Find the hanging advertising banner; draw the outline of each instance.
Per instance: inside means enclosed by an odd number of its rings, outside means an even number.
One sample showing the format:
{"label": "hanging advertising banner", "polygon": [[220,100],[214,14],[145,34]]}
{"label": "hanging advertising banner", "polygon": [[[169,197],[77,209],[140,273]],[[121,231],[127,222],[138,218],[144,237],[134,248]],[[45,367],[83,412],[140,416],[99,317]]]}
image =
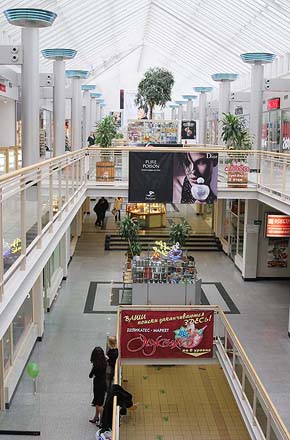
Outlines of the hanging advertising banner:
{"label": "hanging advertising banner", "polygon": [[198,358],[202,357],[207,358],[212,357],[213,353],[213,334],[214,312],[207,310],[156,311],[136,310],[122,310],[121,315],[121,358],[139,358],[148,359],[179,358]]}
{"label": "hanging advertising banner", "polygon": [[148,202],[198,204],[213,204],[217,199],[218,161],[218,154],[209,152],[205,153],[194,152],[186,153],[155,153],[151,151],[147,153],[129,152],[129,202]]}
{"label": "hanging advertising banner", "polygon": [[242,160],[236,159],[232,159],[229,163],[225,168],[225,172],[227,173],[227,182],[229,187],[247,187],[248,181],[248,174],[250,170],[250,168],[246,162]]}
{"label": "hanging advertising banner", "polygon": [[277,238],[290,237],[290,216],[277,214],[266,214],[266,228],[265,233],[266,237],[273,238]]}
{"label": "hanging advertising banner", "polygon": [[181,121],[181,139],[186,140],[195,140],[196,138],[196,121],[192,120],[185,120]]}
{"label": "hanging advertising banner", "polygon": [[112,116],[117,127],[120,128],[122,125],[122,112],[120,111],[111,111],[110,114]]}
{"label": "hanging advertising banner", "polygon": [[173,161],[173,155],[170,153],[148,152],[129,152],[129,191],[128,202],[144,202],[148,203],[153,202],[157,202],[170,203],[172,200],[172,183]]}
{"label": "hanging advertising banner", "polygon": [[267,265],[268,268],[287,268],[288,262],[288,250],[289,240],[285,239],[269,238],[268,242]]}

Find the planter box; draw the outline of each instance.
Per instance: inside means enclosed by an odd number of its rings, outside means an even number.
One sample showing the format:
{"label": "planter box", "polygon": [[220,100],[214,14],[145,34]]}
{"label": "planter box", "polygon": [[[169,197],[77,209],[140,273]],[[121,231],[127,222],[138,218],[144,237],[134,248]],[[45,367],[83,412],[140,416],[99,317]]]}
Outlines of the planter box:
{"label": "planter box", "polygon": [[100,162],[96,162],[96,181],[114,181],[115,176],[114,163],[109,161],[102,161]]}

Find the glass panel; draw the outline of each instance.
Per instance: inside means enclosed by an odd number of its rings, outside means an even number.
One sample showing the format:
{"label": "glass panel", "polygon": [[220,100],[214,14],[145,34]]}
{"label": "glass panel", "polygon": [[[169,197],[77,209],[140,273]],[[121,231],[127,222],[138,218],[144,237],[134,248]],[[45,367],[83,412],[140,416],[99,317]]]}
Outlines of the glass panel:
{"label": "glass panel", "polygon": [[42,169],[42,179],[41,194],[41,198],[42,212],[41,216],[42,220],[42,228],[43,228],[48,224],[49,220],[49,207],[50,203],[49,198],[49,168],[48,166]]}
{"label": "glass panel", "polygon": [[11,364],[11,349],[10,330],[10,325],[9,327],[4,335],[3,339],[3,343],[4,363],[4,375],[6,376]]}
{"label": "glass panel", "polygon": [[256,410],[256,417],[261,428],[265,436],[266,436],[267,424],[267,419],[266,414],[261,404],[260,403],[259,399],[257,399]]}
{"label": "glass panel", "polygon": [[19,348],[21,340],[25,333],[31,325],[33,318],[33,311],[32,296],[31,291],[27,296],[24,302],[18,311],[12,323],[13,329],[13,353],[15,357]]}
{"label": "glass panel", "polygon": [[20,208],[20,194],[16,194],[12,197],[3,201],[3,249],[4,269],[5,273],[19,257],[21,254],[21,231]]}
{"label": "glass panel", "polygon": [[274,432],[273,427],[271,427],[270,434],[270,440],[278,440],[282,437],[280,435],[276,435],[275,430]]}
{"label": "glass panel", "polygon": [[289,152],[290,148],[290,110],[284,110],[286,111],[282,111],[282,152]]}
{"label": "glass panel", "polygon": [[26,188],[26,203],[25,210],[26,232],[26,247],[28,247],[37,236],[37,217],[38,195],[38,191],[37,182],[35,184]]}
{"label": "glass panel", "polygon": [[253,408],[253,403],[254,391],[251,383],[246,372],[245,379],[245,393],[248,400],[252,408]]}
{"label": "glass panel", "polygon": [[280,150],[280,145],[281,123],[281,112],[280,110],[276,110],[274,111],[270,111],[269,114],[269,121],[268,136],[268,140],[269,150],[279,152]]}

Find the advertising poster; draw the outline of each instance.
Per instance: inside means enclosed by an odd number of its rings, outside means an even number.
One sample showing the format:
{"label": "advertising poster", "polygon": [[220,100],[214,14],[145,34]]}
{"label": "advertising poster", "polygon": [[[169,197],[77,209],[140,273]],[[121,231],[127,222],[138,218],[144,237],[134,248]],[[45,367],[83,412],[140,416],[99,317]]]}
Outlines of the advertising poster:
{"label": "advertising poster", "polygon": [[129,202],[148,202],[198,204],[213,204],[217,199],[218,159],[217,153],[194,153],[155,153],[151,152],[141,153],[129,152]]}
{"label": "advertising poster", "polygon": [[206,153],[194,152],[192,153],[174,153],[174,160],[173,191],[172,201],[173,203],[196,204],[211,204],[217,201],[218,161],[218,154],[208,152]]}
{"label": "advertising poster", "polygon": [[122,112],[120,111],[113,111],[111,112],[110,113],[110,114],[114,119],[116,126],[120,128],[122,125]]}
{"label": "advertising poster", "polygon": [[196,121],[190,120],[185,120],[181,121],[181,139],[186,140],[195,140],[196,138]]}
{"label": "advertising poster", "polygon": [[172,183],[173,161],[173,155],[170,153],[139,152],[141,153],[129,152],[129,191],[128,202],[144,202],[148,203],[153,202],[157,202],[170,203],[172,200]]}
{"label": "advertising poster", "polygon": [[247,163],[241,160],[236,159],[232,159],[229,164],[225,167],[225,172],[227,173],[228,179],[227,177],[228,186],[231,187],[247,187],[248,181],[248,174],[250,170],[250,168]]}
{"label": "advertising poster", "polygon": [[266,237],[271,238],[277,238],[290,237],[290,216],[278,214],[266,214],[266,234],[265,232]]}
{"label": "advertising poster", "polygon": [[270,268],[287,268],[288,264],[288,248],[289,240],[285,239],[269,238],[268,242],[268,246],[267,267]]}
{"label": "advertising poster", "polygon": [[160,311],[122,310],[121,315],[121,358],[135,358],[152,359],[175,358],[189,358],[212,357],[213,351],[213,333],[214,311],[192,310],[182,311]]}

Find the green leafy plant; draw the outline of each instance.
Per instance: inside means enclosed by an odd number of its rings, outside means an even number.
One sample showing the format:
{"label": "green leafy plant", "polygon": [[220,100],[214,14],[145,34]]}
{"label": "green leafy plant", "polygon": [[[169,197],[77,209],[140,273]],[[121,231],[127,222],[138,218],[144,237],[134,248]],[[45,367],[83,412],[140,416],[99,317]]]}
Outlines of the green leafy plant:
{"label": "green leafy plant", "polygon": [[101,121],[97,123],[95,136],[96,138],[96,144],[104,148],[111,146],[112,140],[116,137],[117,133],[117,129],[115,121],[113,117],[111,116],[105,116]]}
{"label": "green leafy plant", "polygon": [[181,246],[185,245],[186,241],[189,236],[189,228],[190,228],[187,222],[183,220],[181,223],[173,223],[170,227],[169,239],[170,243],[174,244],[178,242],[179,242]]}
{"label": "green leafy plant", "polygon": [[121,221],[119,227],[119,233],[121,237],[127,240],[128,244],[128,249],[133,257],[135,255],[140,255],[141,251],[141,246],[139,242],[138,243],[138,238],[139,224],[137,220],[132,218],[128,216],[127,216],[122,220]]}
{"label": "green leafy plant", "polygon": [[135,101],[136,105],[140,108],[144,108],[149,107],[150,111],[150,120],[152,117],[154,106],[158,105],[162,108],[164,108],[167,102],[171,100],[171,94],[172,88],[174,84],[174,78],[171,72],[166,69],[157,67],[155,68],[151,68],[145,72],[144,77],[140,82],[138,86],[138,89]]}
{"label": "green leafy plant", "polygon": [[252,138],[248,133],[245,121],[242,117],[234,115],[230,113],[223,113],[223,118],[221,122],[222,134],[222,138],[225,143],[229,149],[236,150],[248,150],[252,148]]}

